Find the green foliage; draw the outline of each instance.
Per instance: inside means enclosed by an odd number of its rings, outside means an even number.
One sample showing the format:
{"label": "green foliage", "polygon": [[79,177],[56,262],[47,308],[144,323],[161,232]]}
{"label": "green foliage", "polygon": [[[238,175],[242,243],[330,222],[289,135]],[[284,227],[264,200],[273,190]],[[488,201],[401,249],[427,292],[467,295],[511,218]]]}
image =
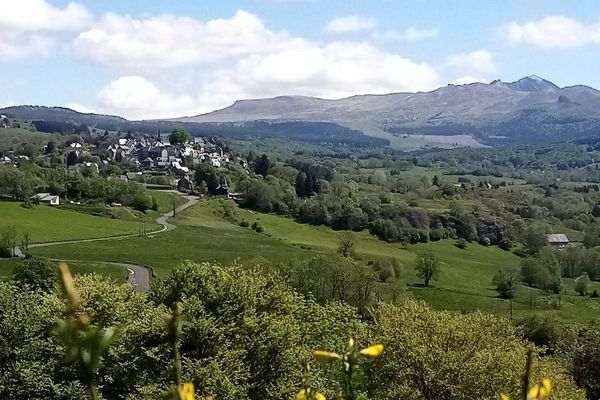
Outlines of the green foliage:
{"label": "green foliage", "polygon": [[463,250],[467,248],[468,243],[464,238],[460,238],[455,242],[455,246]]}
{"label": "green foliage", "polygon": [[515,292],[518,285],[518,273],[515,271],[504,271],[500,270],[493,277],[492,282],[495,286],[495,288],[501,298],[506,299],[513,299],[515,296]]}
{"label": "green foliage", "polygon": [[585,271],[583,274],[576,279],[575,280],[574,285],[574,289],[580,296],[587,295],[589,290],[590,283],[590,279],[588,274]]}
{"label": "green foliage", "polygon": [[585,389],[586,393],[588,399],[595,399],[600,398],[600,363],[597,362],[600,358],[600,333],[595,330],[584,330],[576,340],[573,355],[571,367],[575,383],[579,386]]}
{"label": "green foliage", "polygon": [[186,143],[191,140],[191,136],[188,131],[184,128],[176,128],[169,136],[169,141],[171,145],[182,145]]}
{"label": "green foliage", "polygon": [[531,227],[533,228],[529,228],[525,231],[523,240],[526,247],[530,254],[537,255],[543,247],[547,245],[547,238],[544,231],[539,228],[535,228]]}
{"label": "green foliage", "polygon": [[438,279],[440,274],[440,262],[438,258],[434,255],[430,253],[426,253],[418,256],[415,267],[416,275],[424,281],[424,284],[427,288],[433,279],[434,281]]}
{"label": "green foliage", "polygon": [[45,291],[50,291],[54,286],[57,281],[57,268],[56,264],[47,259],[38,257],[32,257],[21,262],[16,265],[13,272],[13,279],[18,286]]}
{"label": "green foliage", "polygon": [[343,257],[351,257],[355,254],[356,250],[356,246],[355,239],[353,234],[348,232],[340,235],[338,242],[338,247],[337,252]]}
{"label": "green foliage", "polygon": [[[399,306],[383,304],[377,308],[369,340],[373,342],[386,343],[386,350],[380,363],[370,369],[370,398],[421,399],[444,399],[449,398],[461,400],[482,399],[497,399],[500,392],[521,393],[521,379],[525,364],[527,349],[510,321],[479,312],[459,315],[432,310],[422,302],[404,301]],[[551,361],[537,360],[533,369],[532,382],[549,376],[555,385],[557,399],[583,399],[583,395],[574,386],[561,368]]]}

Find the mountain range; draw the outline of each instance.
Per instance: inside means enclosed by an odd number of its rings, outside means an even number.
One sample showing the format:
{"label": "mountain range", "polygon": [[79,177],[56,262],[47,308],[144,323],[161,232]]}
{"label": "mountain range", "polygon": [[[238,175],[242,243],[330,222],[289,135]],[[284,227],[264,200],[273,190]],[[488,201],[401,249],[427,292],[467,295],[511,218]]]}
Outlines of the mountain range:
{"label": "mountain range", "polygon": [[399,149],[428,146],[451,147],[466,145],[488,145],[569,141],[586,137],[600,136],[600,91],[583,85],[560,87],[545,79],[532,75],[513,82],[474,83],[463,85],[449,85],[429,92],[397,93],[382,95],[359,95],[337,100],[331,100],[300,96],[282,96],[273,98],[237,101],[229,107],[206,114],[159,121],[129,121],[116,117],[92,114],[81,114],[67,109],[24,106],[0,109],[0,113],[33,120],[70,121],[109,130],[136,130],[141,131],[163,129],[179,124],[186,126],[195,134],[222,133],[226,136],[244,134],[291,137],[295,139],[325,142],[344,141],[345,134],[355,144],[382,145],[388,144]]}

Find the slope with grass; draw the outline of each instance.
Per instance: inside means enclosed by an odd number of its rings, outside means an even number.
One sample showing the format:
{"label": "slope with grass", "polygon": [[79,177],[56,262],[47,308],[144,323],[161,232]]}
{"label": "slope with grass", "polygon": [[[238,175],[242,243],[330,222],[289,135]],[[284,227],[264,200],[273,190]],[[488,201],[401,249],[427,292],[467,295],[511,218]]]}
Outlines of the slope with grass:
{"label": "slope with grass", "polygon": [[[274,264],[304,259],[317,254],[331,254],[336,252],[340,233],[326,227],[300,224],[289,218],[239,209],[233,218],[223,219],[221,201],[202,201],[169,221],[179,227],[173,231],[147,238],[130,238],[112,241],[63,245],[33,249],[33,254],[56,258],[127,262],[151,266],[158,277],[165,277],[172,267],[184,260],[230,262],[237,259],[244,264],[268,261]],[[421,244],[404,247],[379,240],[363,231],[355,236],[357,258],[362,262],[396,259],[403,265],[401,280],[409,287],[406,296],[425,300],[436,308],[462,312],[480,309],[507,316],[511,314],[509,301],[498,299],[492,283],[493,276],[500,269],[518,269],[521,259],[513,253],[493,246],[487,247],[470,243],[465,250],[459,249],[449,240]],[[589,321],[600,316],[600,301],[578,296],[574,293],[572,280],[565,279],[560,309],[554,310],[558,296],[536,289],[520,287],[512,304],[514,319],[533,314],[553,315],[562,320],[577,321]],[[442,262],[440,279],[425,289],[414,271],[415,258],[426,251],[435,254]],[[264,233],[256,233],[251,229],[238,226],[241,220],[260,223],[265,229]],[[380,283],[384,301],[388,283]],[[600,284],[594,283],[592,287],[600,290]]]}
{"label": "slope with grass", "polygon": [[[85,274],[94,273],[114,279],[119,282],[125,282],[127,279],[127,270],[123,267],[101,262],[84,262],[78,261],[68,263],[71,270],[74,274]],[[13,270],[17,263],[22,261],[15,259],[0,259],[0,281],[7,281],[12,279]]]}
{"label": "slope with grass", "polygon": [[20,203],[2,201],[0,205],[0,227],[15,227],[19,243],[22,234],[29,233],[32,243],[36,243],[72,240],[115,236],[131,234],[137,234],[139,227],[136,221],[127,221],[119,219],[113,219],[97,216],[41,205],[30,208],[23,208]]}

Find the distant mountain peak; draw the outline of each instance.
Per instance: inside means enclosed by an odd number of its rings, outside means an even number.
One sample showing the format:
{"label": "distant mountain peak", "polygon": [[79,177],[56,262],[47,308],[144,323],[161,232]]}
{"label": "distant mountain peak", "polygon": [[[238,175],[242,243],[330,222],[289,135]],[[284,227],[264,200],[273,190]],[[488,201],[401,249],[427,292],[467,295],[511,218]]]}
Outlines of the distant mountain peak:
{"label": "distant mountain peak", "polygon": [[529,75],[518,80],[514,82],[504,82],[499,79],[497,79],[491,82],[490,85],[502,85],[511,89],[520,91],[529,92],[535,92],[552,91],[561,90],[558,86],[551,82],[547,80],[536,75]]}

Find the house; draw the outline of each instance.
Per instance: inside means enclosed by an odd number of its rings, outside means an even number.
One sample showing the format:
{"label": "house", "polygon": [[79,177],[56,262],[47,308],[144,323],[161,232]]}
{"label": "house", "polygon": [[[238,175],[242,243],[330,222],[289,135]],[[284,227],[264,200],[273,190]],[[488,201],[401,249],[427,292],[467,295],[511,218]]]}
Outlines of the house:
{"label": "house", "polygon": [[568,246],[570,242],[569,241],[569,240],[565,234],[550,234],[546,237],[548,238],[548,243],[552,246],[560,248],[564,248]]}
{"label": "house", "polygon": [[57,195],[52,195],[48,193],[39,193],[35,195],[31,198],[36,198],[40,201],[39,202],[51,205],[59,205],[60,203],[60,197]]}

